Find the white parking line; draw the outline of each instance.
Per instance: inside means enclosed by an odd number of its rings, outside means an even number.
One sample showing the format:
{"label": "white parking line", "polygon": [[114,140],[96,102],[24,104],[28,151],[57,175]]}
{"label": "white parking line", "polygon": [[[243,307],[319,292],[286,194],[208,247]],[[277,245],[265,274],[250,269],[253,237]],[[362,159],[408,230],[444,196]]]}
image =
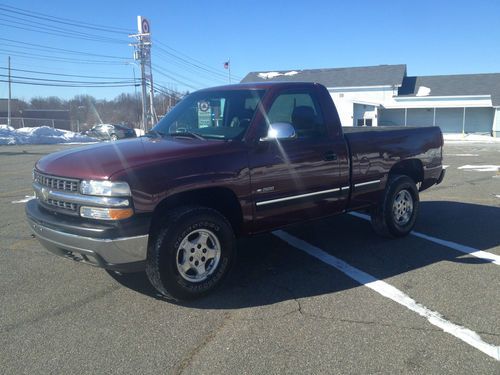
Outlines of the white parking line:
{"label": "white parking line", "polygon": [[[500,265],[500,256],[495,254],[480,250],[467,246],[463,245],[450,241],[444,240],[421,233],[420,232],[412,231],[411,233],[412,235],[432,242],[461,252],[484,260],[497,265]],[[356,212],[350,212],[349,214],[356,217],[366,220],[370,221],[370,216]]]}
{"label": "white parking line", "polygon": [[329,254],[321,249],[298,238],[293,236],[282,230],[273,231],[273,234],[290,245],[337,269],[359,283],[396,302],[415,312],[426,319],[432,324],[438,327],[444,331],[454,336],[498,361],[500,361],[500,346],[495,346],[484,342],[476,332],[456,324],[445,319],[437,312],[433,311],[418,303],[405,293],[385,282],[352,266],[344,261]]}
{"label": "white parking line", "polygon": [[469,154],[465,153],[463,154],[446,154],[446,156],[453,156],[470,157],[476,157],[480,155],[478,154]]}
{"label": "white parking line", "polygon": [[28,196],[26,195],[24,199],[16,200],[12,201],[11,203],[15,204],[20,203],[25,203],[31,200],[32,199],[36,198],[35,197],[34,195]]}
{"label": "white parking line", "polygon": [[457,168],[460,170],[465,170],[483,172],[497,172],[500,170],[500,166],[496,165],[465,165]]}

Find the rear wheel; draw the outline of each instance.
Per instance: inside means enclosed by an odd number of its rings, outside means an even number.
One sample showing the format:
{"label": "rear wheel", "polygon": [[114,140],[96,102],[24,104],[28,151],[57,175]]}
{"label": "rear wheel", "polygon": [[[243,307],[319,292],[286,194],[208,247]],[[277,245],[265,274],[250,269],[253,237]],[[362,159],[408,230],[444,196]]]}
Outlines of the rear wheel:
{"label": "rear wheel", "polygon": [[413,180],[407,176],[403,175],[395,175],[390,178],[386,187],[383,198],[371,211],[371,220],[372,226],[378,234],[387,237],[403,237],[410,233],[414,226],[418,215],[419,205],[419,197],[418,190]]}
{"label": "rear wheel", "polygon": [[116,134],[111,134],[110,139],[112,141],[116,141],[118,138]]}
{"label": "rear wheel", "polygon": [[233,259],[234,235],[230,224],[219,212],[209,208],[201,207],[182,207],[171,212],[156,234],[148,251],[146,272],[151,283],[159,292],[168,298],[179,300],[193,299],[206,294],[218,286],[228,271]]}

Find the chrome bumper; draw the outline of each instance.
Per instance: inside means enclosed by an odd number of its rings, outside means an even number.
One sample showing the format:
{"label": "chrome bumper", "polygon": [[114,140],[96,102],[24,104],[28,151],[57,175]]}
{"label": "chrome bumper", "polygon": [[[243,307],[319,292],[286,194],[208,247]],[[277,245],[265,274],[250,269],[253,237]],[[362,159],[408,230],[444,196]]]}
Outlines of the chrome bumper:
{"label": "chrome bumper", "polygon": [[76,261],[93,265],[99,267],[126,272],[139,271],[144,269],[147,253],[148,235],[111,239],[98,239],[70,234],[55,230],[42,225],[32,220],[28,216],[28,222],[31,229],[39,241],[46,249],[55,254]]}

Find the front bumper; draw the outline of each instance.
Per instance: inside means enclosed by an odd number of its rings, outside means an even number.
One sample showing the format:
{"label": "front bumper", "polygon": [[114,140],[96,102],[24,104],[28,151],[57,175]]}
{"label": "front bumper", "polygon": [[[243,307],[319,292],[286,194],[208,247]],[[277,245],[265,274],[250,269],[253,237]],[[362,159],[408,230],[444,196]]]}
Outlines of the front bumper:
{"label": "front bumper", "polygon": [[[43,246],[49,251],[57,255],[76,261],[107,269],[125,272],[134,272],[144,270],[147,254],[148,236],[147,231],[149,220],[143,218],[135,225],[128,223],[135,233],[130,233],[126,235],[128,231],[123,227],[114,228],[108,224],[91,226],[81,224],[73,229],[73,218],[66,218],[48,213],[40,207],[36,199],[27,202],[26,209],[27,220],[32,231]],[[143,229],[144,234],[138,233],[138,227]]]}

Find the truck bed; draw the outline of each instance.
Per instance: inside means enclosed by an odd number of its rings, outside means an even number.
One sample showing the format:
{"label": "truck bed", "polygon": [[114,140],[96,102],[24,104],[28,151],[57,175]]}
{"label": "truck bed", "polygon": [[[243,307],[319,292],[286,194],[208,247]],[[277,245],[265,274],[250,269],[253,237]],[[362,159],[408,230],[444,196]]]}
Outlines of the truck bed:
{"label": "truck bed", "polygon": [[[401,163],[417,163],[423,171],[421,178],[426,179],[436,179],[441,171],[442,150],[443,140],[439,127],[392,127],[343,127],[344,137],[350,150],[351,160],[351,180],[353,185],[361,184],[367,181],[383,181],[388,169]],[[358,198],[356,193],[352,195],[354,199]]]}

